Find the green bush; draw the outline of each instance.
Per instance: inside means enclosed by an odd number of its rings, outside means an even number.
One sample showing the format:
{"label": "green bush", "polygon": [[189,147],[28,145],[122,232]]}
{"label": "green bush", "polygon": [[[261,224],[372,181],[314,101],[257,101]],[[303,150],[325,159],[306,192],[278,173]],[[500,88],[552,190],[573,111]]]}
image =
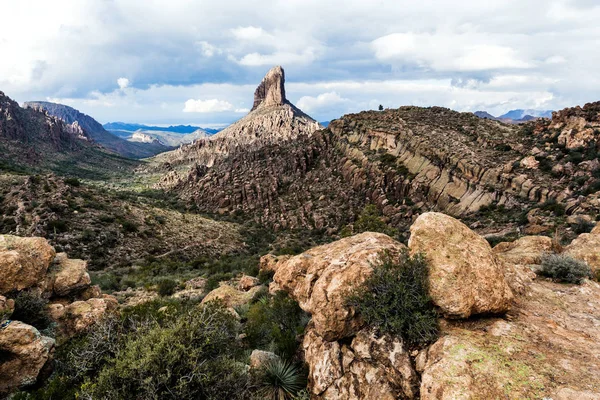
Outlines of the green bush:
{"label": "green bush", "polygon": [[577,234],[587,233],[591,232],[595,225],[594,223],[587,220],[581,217],[577,217],[575,223],[570,225],[573,227],[573,231]]}
{"label": "green bush", "polygon": [[168,296],[172,295],[175,291],[178,285],[178,283],[172,279],[166,278],[165,279],[161,279],[158,283],[158,292],[160,296]]}
{"label": "green bush", "polygon": [[437,314],[434,309],[429,293],[428,279],[429,269],[425,259],[421,254],[412,257],[405,252],[397,260],[386,253],[382,254],[381,262],[374,266],[372,275],[359,287],[353,289],[347,296],[347,304],[355,309],[368,325],[383,334],[400,335],[409,345],[420,345],[428,343],[436,339],[438,334],[438,327]]}
{"label": "green bush", "polygon": [[34,292],[26,291],[22,291],[15,297],[15,307],[11,319],[20,321],[33,326],[40,330],[44,330],[50,328],[53,323],[46,310],[47,301]]}
{"label": "green bush", "polygon": [[236,348],[237,321],[225,308],[216,304],[211,304],[193,308],[185,315],[173,320],[164,326],[156,325],[142,334],[131,334],[114,359],[101,370],[96,379],[90,379],[81,387],[87,398],[96,398],[125,399],[133,397],[143,399],[247,399],[249,378],[243,366],[236,362],[232,355],[232,349]]}
{"label": "green bush", "polygon": [[554,213],[557,216],[563,216],[565,213],[565,206],[557,202],[554,198],[551,198],[542,204],[540,208],[545,211],[549,211]]}
{"label": "green bush", "polygon": [[377,232],[384,233],[390,236],[396,236],[398,231],[388,226],[383,220],[380,212],[374,204],[367,204],[355,222],[350,227],[350,225],[341,230],[341,236],[345,237],[364,232]]}
{"label": "green bush", "polygon": [[302,333],[309,319],[307,314],[300,308],[297,302],[287,296],[286,292],[280,291],[270,298],[266,296],[262,297],[252,304],[248,310],[245,331],[249,343],[252,348],[260,348],[273,351],[286,359],[293,357],[297,351],[299,344],[296,338]]}
{"label": "green bush", "polygon": [[75,187],[79,187],[81,184],[79,180],[80,179],[74,178],[68,178],[64,180],[65,184]]}
{"label": "green bush", "polygon": [[569,256],[562,254],[558,254],[556,255],[547,255],[542,258],[541,267],[537,274],[548,277],[560,282],[569,283],[581,284],[585,278],[592,278],[592,271],[586,263],[575,259]]}

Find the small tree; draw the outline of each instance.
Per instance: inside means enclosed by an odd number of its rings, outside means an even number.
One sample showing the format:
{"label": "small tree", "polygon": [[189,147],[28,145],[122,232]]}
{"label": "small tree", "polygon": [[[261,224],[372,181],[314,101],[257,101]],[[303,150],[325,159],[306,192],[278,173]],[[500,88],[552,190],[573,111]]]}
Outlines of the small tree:
{"label": "small tree", "polygon": [[383,111],[384,109],[383,105],[380,104],[379,107],[379,111]]}

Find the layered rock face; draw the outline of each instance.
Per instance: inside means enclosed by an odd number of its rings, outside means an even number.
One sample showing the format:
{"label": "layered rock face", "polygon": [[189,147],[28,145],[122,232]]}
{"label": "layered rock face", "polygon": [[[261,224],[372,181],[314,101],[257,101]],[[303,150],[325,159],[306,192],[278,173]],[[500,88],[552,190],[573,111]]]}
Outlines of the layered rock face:
{"label": "layered rock face", "polygon": [[275,106],[281,106],[287,102],[284,85],[285,83],[285,76],[283,68],[280,66],[276,66],[269,71],[265,76],[255,91],[252,112],[260,106],[264,107]]}
{"label": "layered rock face", "polygon": [[56,340],[41,335],[36,328],[18,321],[9,320],[15,305],[14,300],[9,298],[24,290],[49,300],[47,308],[48,314],[56,323],[57,340],[60,342],[84,331],[108,313],[116,309],[118,304],[113,296],[103,295],[98,286],[92,286],[85,261],[69,259],[64,253],[57,254],[44,238],[25,238],[7,235],[0,235],[0,355],[4,359],[0,364],[0,394],[9,392],[17,388],[34,384],[52,357]]}

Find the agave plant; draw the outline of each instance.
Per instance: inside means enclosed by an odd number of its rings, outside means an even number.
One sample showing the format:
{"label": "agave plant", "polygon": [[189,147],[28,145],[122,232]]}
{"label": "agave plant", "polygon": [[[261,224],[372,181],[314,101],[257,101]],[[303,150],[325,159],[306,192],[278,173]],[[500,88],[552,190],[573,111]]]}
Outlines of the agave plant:
{"label": "agave plant", "polygon": [[274,400],[287,400],[296,399],[298,394],[306,387],[306,381],[301,370],[288,361],[284,361],[278,359],[272,361],[266,365],[260,379],[261,393],[264,398]]}

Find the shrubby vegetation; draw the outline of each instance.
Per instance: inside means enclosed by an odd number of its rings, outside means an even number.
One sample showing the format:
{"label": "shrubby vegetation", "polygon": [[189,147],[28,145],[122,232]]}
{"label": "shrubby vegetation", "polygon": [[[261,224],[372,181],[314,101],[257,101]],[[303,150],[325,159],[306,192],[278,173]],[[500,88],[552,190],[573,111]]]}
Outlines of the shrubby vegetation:
{"label": "shrubby vegetation", "polygon": [[[219,301],[200,305],[196,302],[164,298],[122,310],[121,314],[109,316],[95,325],[85,334],[74,338],[57,349],[55,372],[44,387],[30,392],[22,392],[15,395],[15,400],[86,399],[129,399],[133,397],[143,399],[240,399],[261,398],[292,399],[306,387],[306,373],[297,355],[299,343],[295,336],[303,331],[307,318],[297,304],[282,293],[272,297],[265,291],[255,298],[239,321]],[[281,362],[269,364],[262,370],[247,371],[249,352],[256,347],[275,350],[282,358]],[[240,334],[254,332],[252,339],[240,340]],[[267,313],[267,319],[259,311]]]}
{"label": "shrubby vegetation", "polygon": [[46,309],[48,301],[35,292],[33,291],[22,291],[15,297],[15,307],[11,317],[11,319],[20,321],[33,326],[41,331],[47,330],[52,327],[53,322],[49,316]]}
{"label": "shrubby vegetation", "polygon": [[560,282],[569,283],[581,284],[585,278],[592,278],[592,271],[586,263],[575,259],[567,255],[561,254],[553,254],[551,255],[547,255],[542,258],[541,268],[538,272],[538,274],[551,278]]}
{"label": "shrubby vegetation", "polygon": [[422,255],[409,256],[405,251],[401,256],[396,258],[388,254],[383,254],[380,264],[374,266],[373,274],[359,287],[353,289],[347,298],[347,304],[355,308],[367,325],[377,330],[381,333],[400,336],[410,345],[421,345],[431,342],[437,338],[438,332],[437,314],[429,295],[428,277],[429,271],[428,264]]}
{"label": "shrubby vegetation", "polygon": [[394,237],[398,235],[398,231],[388,226],[381,216],[380,212],[374,204],[367,204],[364,208],[354,223],[343,228],[340,233],[343,238],[364,232],[377,232],[384,233],[390,236]]}

